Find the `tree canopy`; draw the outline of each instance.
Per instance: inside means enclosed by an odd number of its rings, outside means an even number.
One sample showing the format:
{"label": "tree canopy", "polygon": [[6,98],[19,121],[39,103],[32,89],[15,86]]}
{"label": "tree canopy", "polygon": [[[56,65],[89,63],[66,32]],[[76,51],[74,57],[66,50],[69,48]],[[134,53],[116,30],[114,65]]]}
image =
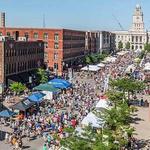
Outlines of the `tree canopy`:
{"label": "tree canopy", "polygon": [[46,71],[43,69],[39,68],[37,71],[38,79],[40,83],[44,83],[48,82],[48,77]]}
{"label": "tree canopy", "polygon": [[123,48],[123,44],[121,40],[120,42],[119,40],[118,47],[119,50]]}
{"label": "tree canopy", "polygon": [[10,85],[10,89],[17,94],[18,94],[26,89],[26,86],[19,82],[15,82],[11,84]]}

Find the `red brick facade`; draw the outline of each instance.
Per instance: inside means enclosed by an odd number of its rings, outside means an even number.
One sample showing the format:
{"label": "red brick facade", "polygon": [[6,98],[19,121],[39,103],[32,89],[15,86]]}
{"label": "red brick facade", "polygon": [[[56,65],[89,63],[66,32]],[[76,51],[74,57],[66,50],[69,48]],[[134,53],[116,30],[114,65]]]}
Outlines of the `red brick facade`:
{"label": "red brick facade", "polygon": [[48,67],[52,68],[56,71],[58,75],[61,75],[62,74],[63,66],[64,63],[68,63],[69,60],[73,60],[78,57],[84,55],[85,49],[85,32],[72,30],[62,29],[54,29],[30,28],[0,28],[0,35],[3,36],[11,36],[16,38],[19,37],[27,37],[29,41],[30,40],[43,40],[45,43],[45,62],[47,63]]}

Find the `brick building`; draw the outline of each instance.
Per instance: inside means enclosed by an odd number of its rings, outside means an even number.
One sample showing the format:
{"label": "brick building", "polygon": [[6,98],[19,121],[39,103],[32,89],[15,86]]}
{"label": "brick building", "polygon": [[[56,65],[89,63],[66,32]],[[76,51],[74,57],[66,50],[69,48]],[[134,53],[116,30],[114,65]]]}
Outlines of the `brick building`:
{"label": "brick building", "polygon": [[78,62],[76,60],[83,56],[84,56],[85,50],[85,33],[84,31],[80,31],[64,29],[56,29],[36,28],[0,28],[0,36],[7,36],[14,37],[16,40],[23,37],[27,37],[25,38],[30,41],[39,40],[43,40],[45,44],[45,51],[44,58],[45,62],[49,68],[53,69],[53,70],[56,74],[61,75],[63,70],[63,66],[68,66],[74,64],[74,62]]}
{"label": "brick building", "polygon": [[[39,67],[43,64],[44,60],[44,43],[41,41],[31,41],[25,42],[27,41],[18,41],[6,39],[5,41],[0,41],[0,83],[2,88],[2,85],[6,85],[9,79],[15,78],[15,80],[17,80],[18,75],[24,74],[29,72],[30,71]],[[28,76],[25,76],[25,80],[29,81],[29,73]],[[22,80],[24,80],[23,78]]]}

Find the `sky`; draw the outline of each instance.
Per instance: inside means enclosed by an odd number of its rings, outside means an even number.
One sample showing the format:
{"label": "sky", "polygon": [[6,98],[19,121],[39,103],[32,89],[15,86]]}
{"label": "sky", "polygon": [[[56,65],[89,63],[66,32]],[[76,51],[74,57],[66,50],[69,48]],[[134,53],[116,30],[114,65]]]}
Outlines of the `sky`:
{"label": "sky", "polygon": [[0,11],[6,12],[6,26],[11,27],[43,27],[43,18],[45,18],[45,26],[48,28],[64,28],[84,30],[121,30],[118,24],[118,20],[124,28],[124,30],[128,30],[131,26],[132,20],[132,15],[134,11],[136,4],[140,4],[144,13],[144,17],[145,27],[150,30],[150,15],[149,10],[150,4],[150,0],[0,0]]}

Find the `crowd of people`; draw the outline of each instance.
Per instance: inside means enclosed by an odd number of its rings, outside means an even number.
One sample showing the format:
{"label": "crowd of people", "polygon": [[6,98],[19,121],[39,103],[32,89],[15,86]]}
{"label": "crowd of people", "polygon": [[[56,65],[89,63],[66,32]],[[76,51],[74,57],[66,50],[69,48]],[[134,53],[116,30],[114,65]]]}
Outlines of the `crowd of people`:
{"label": "crowd of people", "polygon": [[73,83],[73,87],[63,92],[57,96],[57,98],[50,101],[43,101],[38,110],[36,109],[32,114],[26,116],[21,120],[16,120],[11,121],[10,126],[13,130],[13,133],[10,134],[8,133],[5,134],[6,143],[13,145],[15,150],[21,150],[23,146],[22,138],[26,137],[29,142],[30,140],[43,137],[44,141],[43,150],[55,150],[59,149],[60,145],[60,140],[68,136],[68,133],[64,129],[71,128],[76,128],[81,122],[86,115],[92,110],[95,105],[99,100],[100,96],[104,95],[105,91],[108,87],[108,83],[107,79],[110,78],[115,79],[119,77],[123,76],[126,68],[133,63],[134,56],[134,52],[129,52],[123,56],[119,56],[115,62],[107,64],[98,72],[87,72],[81,71],[74,73],[74,78],[72,82]]}

